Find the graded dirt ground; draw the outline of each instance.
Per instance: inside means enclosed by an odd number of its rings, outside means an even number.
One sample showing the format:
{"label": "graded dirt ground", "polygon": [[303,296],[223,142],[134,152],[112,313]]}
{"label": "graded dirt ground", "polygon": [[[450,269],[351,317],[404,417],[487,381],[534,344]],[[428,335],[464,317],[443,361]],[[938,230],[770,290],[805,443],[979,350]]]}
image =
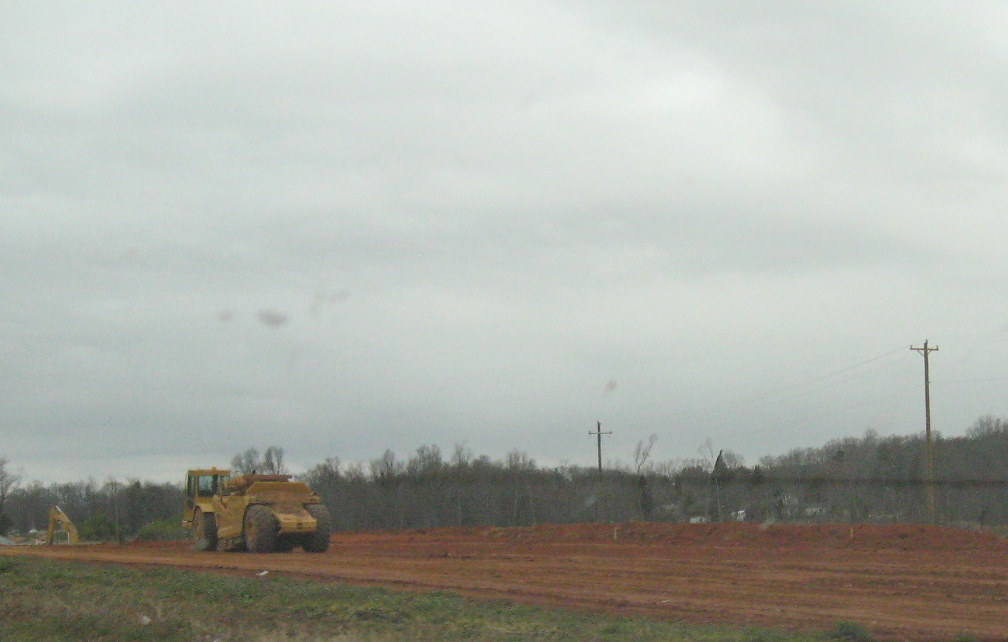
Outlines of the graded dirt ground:
{"label": "graded dirt ground", "polygon": [[842,621],[856,621],[881,639],[951,639],[965,634],[980,639],[1008,639],[1008,544],[990,533],[921,525],[862,525],[651,524],[631,523],[614,525],[549,525],[521,528],[463,528],[335,534],[326,554],[195,553],[189,543],[136,542],[124,545],[0,547],[0,554],[25,554],[53,558],[156,565],[252,574],[267,570],[274,574],[418,590],[448,590],[472,596],[614,614],[632,614],[695,623],[766,627],[798,631],[825,631]]}

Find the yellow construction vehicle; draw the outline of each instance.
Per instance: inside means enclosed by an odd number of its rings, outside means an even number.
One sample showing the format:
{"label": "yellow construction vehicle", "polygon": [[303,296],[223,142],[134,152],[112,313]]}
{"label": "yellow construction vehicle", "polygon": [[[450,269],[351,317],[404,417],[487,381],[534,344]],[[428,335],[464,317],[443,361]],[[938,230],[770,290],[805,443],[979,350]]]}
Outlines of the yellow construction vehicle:
{"label": "yellow construction vehicle", "polygon": [[230,550],[245,550],[258,553],[287,552],[299,545],[309,552],[321,553],[328,549],[332,527],[329,513],[319,497],[304,483],[291,480],[291,475],[244,475],[232,477],[230,470],[215,468],[191,470],[187,471],[186,496],[183,513],[183,527],[193,530],[194,546],[197,551]]}
{"label": "yellow construction vehicle", "polygon": [[45,545],[53,545],[57,531],[61,530],[67,533],[68,543],[73,545],[80,544],[79,534],[74,524],[62,509],[58,506],[50,506],[48,514],[48,523],[45,541]]}

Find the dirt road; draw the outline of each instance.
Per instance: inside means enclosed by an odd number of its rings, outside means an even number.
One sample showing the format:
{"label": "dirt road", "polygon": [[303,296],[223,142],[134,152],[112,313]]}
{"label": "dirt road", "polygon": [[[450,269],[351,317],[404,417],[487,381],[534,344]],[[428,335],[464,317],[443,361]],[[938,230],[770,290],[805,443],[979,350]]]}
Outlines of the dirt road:
{"label": "dirt road", "polygon": [[142,543],[72,547],[0,547],[0,554],[26,554],[58,558],[252,572],[264,570],[300,577],[414,589],[451,590],[470,595],[609,613],[634,614],[699,623],[763,626],[821,632],[844,620],[857,621],[882,639],[951,639],[964,633],[983,639],[1008,638],[1008,544],[990,534],[918,525],[761,526],[752,524],[623,524],[619,525],[544,526],[512,529],[480,528],[398,532],[344,533],[334,535],[330,552],[319,556],[300,552],[266,555],[239,553],[195,553],[184,543]]}

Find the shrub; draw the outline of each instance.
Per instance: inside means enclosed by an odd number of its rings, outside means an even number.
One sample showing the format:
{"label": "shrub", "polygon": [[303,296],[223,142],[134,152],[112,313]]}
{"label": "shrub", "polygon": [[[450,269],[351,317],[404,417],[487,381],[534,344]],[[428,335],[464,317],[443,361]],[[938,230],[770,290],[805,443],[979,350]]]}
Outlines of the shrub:
{"label": "shrub", "polygon": [[96,513],[91,515],[81,523],[79,532],[81,539],[88,541],[108,541],[116,539],[117,533],[116,525],[107,517],[99,513]]}
{"label": "shrub", "polygon": [[839,621],[829,633],[832,639],[847,640],[851,640],[859,642],[872,642],[875,640],[866,627],[856,622],[850,621]]}
{"label": "shrub", "polygon": [[189,535],[188,531],[181,526],[181,517],[168,519],[148,523],[141,528],[136,534],[136,538],[141,540],[156,541],[188,539]]}

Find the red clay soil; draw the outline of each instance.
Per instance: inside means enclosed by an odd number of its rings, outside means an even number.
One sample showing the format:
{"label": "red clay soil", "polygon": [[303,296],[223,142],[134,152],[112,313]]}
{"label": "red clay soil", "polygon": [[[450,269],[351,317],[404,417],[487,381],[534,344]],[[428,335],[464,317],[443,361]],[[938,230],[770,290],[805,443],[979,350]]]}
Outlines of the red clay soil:
{"label": "red clay soil", "polygon": [[760,626],[799,631],[825,631],[844,620],[857,621],[881,639],[951,639],[963,634],[982,639],[1008,639],[1008,543],[988,533],[920,525],[860,525],[651,524],[632,523],[615,525],[547,525],[525,528],[469,528],[336,534],[327,554],[195,553],[187,543],[134,543],[126,545],[0,547],[0,553],[133,564],[153,564],[251,574],[263,570],[297,577],[414,589],[448,590],[483,598],[503,599],[610,614],[634,614],[693,623]]}

